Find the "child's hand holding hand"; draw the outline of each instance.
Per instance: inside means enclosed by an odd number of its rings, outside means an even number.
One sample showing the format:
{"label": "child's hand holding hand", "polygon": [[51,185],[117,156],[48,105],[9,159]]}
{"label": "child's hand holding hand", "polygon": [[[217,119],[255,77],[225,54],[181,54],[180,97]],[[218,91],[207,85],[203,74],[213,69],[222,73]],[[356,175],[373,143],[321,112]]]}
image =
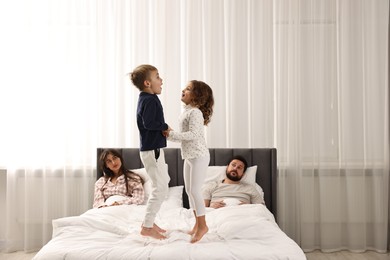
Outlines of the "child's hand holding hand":
{"label": "child's hand holding hand", "polygon": [[168,137],[169,136],[169,132],[173,130],[172,128],[168,126],[168,129],[163,131],[162,132],[162,133],[164,137]]}

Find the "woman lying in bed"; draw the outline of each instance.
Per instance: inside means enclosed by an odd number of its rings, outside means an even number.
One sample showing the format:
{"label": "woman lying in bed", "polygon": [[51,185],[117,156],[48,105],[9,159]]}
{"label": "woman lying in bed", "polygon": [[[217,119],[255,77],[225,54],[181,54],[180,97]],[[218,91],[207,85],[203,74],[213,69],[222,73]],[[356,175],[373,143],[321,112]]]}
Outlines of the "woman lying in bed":
{"label": "woman lying in bed", "polygon": [[123,164],[123,158],[117,150],[113,149],[107,149],[102,152],[99,161],[102,171],[104,172],[104,176],[100,177],[96,182],[95,187],[93,207],[96,208],[119,205],[142,204],[144,200],[144,196],[143,179],[137,174],[126,169]]}

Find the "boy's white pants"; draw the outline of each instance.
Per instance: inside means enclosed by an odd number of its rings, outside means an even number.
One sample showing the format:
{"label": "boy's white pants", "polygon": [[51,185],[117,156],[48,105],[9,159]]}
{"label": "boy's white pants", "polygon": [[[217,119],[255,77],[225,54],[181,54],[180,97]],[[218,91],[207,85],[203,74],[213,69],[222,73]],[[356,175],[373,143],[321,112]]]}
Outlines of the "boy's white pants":
{"label": "boy's white pants", "polygon": [[140,157],[142,162],[149,177],[152,182],[152,186],[151,193],[148,200],[146,208],[146,213],[144,219],[143,226],[148,228],[152,228],[157,214],[160,209],[162,203],[165,199],[168,193],[169,189],[168,185],[170,178],[168,172],[168,168],[165,162],[164,152],[163,149],[160,149],[160,156],[156,161],[155,156],[155,150],[145,151],[140,151]]}

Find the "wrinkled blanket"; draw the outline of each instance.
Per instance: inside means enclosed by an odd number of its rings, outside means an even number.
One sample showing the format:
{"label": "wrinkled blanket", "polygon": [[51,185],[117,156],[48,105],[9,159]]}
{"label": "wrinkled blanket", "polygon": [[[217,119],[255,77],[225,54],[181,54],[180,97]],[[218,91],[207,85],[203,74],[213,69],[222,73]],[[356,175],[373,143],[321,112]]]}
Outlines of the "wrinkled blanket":
{"label": "wrinkled blanket", "polygon": [[128,205],[108,207],[99,209],[92,209],[79,216],[61,218],[53,221],[53,238],[36,255],[33,259],[38,260],[48,259],[52,260],[59,259],[139,259],[164,260],[185,259],[198,260],[261,259],[288,259],[301,260],[306,258],[303,252],[296,243],[285,234],[277,225],[272,214],[265,206],[252,204],[226,207],[218,209],[207,208],[206,220],[210,231],[198,243],[190,244],[190,237],[187,233],[192,227],[195,221],[192,210],[181,208],[162,208],[156,219],[156,224],[167,230],[167,239],[160,240],[144,237],[139,234],[145,211],[145,205]]}

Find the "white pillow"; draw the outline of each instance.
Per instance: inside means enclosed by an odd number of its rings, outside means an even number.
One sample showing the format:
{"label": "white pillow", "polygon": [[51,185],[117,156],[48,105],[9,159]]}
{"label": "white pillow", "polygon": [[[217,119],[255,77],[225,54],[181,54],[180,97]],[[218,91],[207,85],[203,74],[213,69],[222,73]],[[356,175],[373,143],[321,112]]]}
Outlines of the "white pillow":
{"label": "white pillow", "polygon": [[161,207],[165,209],[180,208],[184,207],[183,206],[183,190],[184,186],[175,186],[169,188],[169,192],[166,198],[162,204]]}
{"label": "white pillow", "polygon": [[256,186],[256,189],[259,193],[263,199],[264,202],[264,194],[263,190],[260,185],[256,183],[255,188]]}
{"label": "white pillow", "polygon": [[[218,181],[223,180],[226,176],[226,172],[227,166],[209,166],[207,169],[206,177],[205,179],[205,183],[212,181]],[[240,180],[244,183],[252,184],[256,184],[256,179],[257,165],[249,167],[248,167],[242,179]]]}
{"label": "white pillow", "polygon": [[256,184],[256,179],[257,165],[249,167],[248,167],[246,171],[245,170],[245,174],[241,180],[244,183],[252,184]]}
{"label": "white pillow", "polygon": [[255,185],[256,190],[260,193],[261,197],[264,198],[264,194],[263,190],[259,184],[257,182],[256,184],[256,179],[257,165],[250,167],[248,167],[244,176],[241,180],[243,183],[247,183],[250,184]]}
{"label": "white pillow", "polygon": [[206,176],[204,183],[207,183],[213,181],[219,181],[224,179],[226,175],[225,176],[227,166],[208,166]]}
{"label": "white pillow", "polygon": [[152,183],[147,173],[145,168],[141,168],[139,169],[132,169],[131,171],[139,175],[144,181],[143,188],[144,186],[144,202],[141,204],[146,205],[148,199],[151,192],[152,187]]}
{"label": "white pillow", "polygon": [[[164,202],[168,202],[165,204],[169,204],[170,207],[176,206],[181,207],[183,206],[183,197],[182,195],[184,186],[174,186],[176,187],[171,187],[169,188],[169,192]],[[152,188],[152,182],[149,177],[147,173],[145,168],[141,168],[137,169],[132,169],[131,171],[139,175],[144,181],[144,200],[143,205],[146,205],[150,195]]]}

